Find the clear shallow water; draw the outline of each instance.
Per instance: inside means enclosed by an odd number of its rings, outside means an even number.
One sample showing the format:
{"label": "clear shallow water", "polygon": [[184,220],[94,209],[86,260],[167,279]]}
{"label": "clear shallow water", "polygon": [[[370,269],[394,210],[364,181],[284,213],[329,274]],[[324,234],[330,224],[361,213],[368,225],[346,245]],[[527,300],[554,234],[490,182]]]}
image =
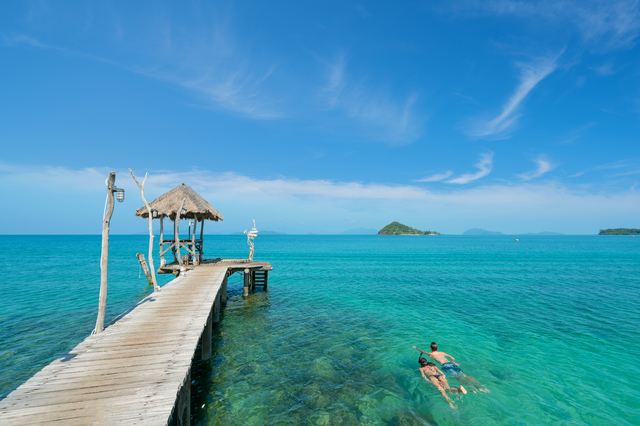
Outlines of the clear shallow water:
{"label": "clear shallow water", "polygon": [[[230,278],[230,298],[216,333],[213,364],[194,364],[193,424],[254,425],[270,424],[489,425],[573,424],[578,425],[640,425],[640,311],[640,238],[587,236],[575,237],[491,237],[262,236],[256,242],[256,260],[269,260],[275,268],[269,278],[269,292],[258,292],[244,300],[241,295],[241,275]],[[0,262],[16,265],[0,278],[0,395],[4,395],[85,337],[94,326],[99,285],[100,236],[57,237],[0,237]],[[135,251],[146,252],[147,236],[113,236],[110,261],[108,321],[150,292],[144,276],[139,278]],[[426,350],[432,339],[457,360],[464,371],[486,385],[492,393],[452,397],[459,410],[453,412],[432,385],[418,375],[416,345]],[[208,236],[205,248],[208,257],[244,257],[248,251],[243,236]],[[25,254],[38,261],[19,261]],[[172,277],[160,276],[165,284]]]}

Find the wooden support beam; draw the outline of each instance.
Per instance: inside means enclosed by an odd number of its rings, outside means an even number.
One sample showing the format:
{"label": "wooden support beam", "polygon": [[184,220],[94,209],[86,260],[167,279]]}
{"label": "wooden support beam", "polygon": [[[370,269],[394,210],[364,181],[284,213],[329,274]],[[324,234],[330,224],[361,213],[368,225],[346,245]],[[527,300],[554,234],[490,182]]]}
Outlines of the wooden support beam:
{"label": "wooden support beam", "polygon": [[225,305],[227,301],[227,285],[228,275],[225,275],[224,279],[223,280],[221,288],[220,295],[221,304]]}
{"label": "wooden support beam", "polygon": [[202,350],[202,360],[206,361],[210,360],[211,356],[212,337],[212,333],[213,323],[212,313],[210,313],[207,319],[203,333],[201,338]]}
{"label": "wooden support beam", "polygon": [[220,294],[218,294],[214,302],[213,313],[213,322],[214,324],[218,324],[220,320]]}
{"label": "wooden support beam", "polygon": [[251,291],[252,293],[255,292],[255,277],[256,275],[255,270],[252,269],[251,272]]}
{"label": "wooden support beam", "polygon": [[201,242],[200,243],[200,254],[204,260],[203,253],[203,233],[204,221],[205,217],[203,216],[201,221],[200,238]]}
{"label": "wooden support beam", "polygon": [[268,278],[268,271],[264,271],[264,285],[263,287],[265,291],[267,290]]}
{"label": "wooden support beam", "polygon": [[163,248],[164,242],[163,226],[163,222],[164,216],[161,216],[160,219],[160,257],[161,263],[160,268],[165,267],[163,266],[167,263],[166,262],[163,256],[164,254]]}
{"label": "wooden support beam", "polygon": [[146,262],[144,254],[140,253],[136,253],[136,257],[137,257],[140,263],[142,269],[149,283],[149,285],[153,286],[154,285],[153,278],[151,274],[148,266]]}
{"label": "wooden support beam", "polygon": [[197,217],[194,213],[193,233],[190,235],[191,239],[192,255],[194,258],[194,266],[197,262],[195,260],[196,254],[197,256],[195,243],[196,235],[197,221]]}
{"label": "wooden support beam", "polygon": [[191,383],[190,372],[189,372],[179,392],[176,404],[176,408],[174,412],[174,424],[178,426],[190,426],[190,391]]}
{"label": "wooden support beam", "polygon": [[[186,201],[186,198],[183,198],[180,206],[176,213],[174,224],[174,238],[175,248],[177,252],[177,261],[181,267],[183,266],[182,259],[180,254],[179,223],[182,210]],[[174,251],[174,257],[176,256]]]}
{"label": "wooden support beam", "polygon": [[250,285],[250,270],[248,269],[244,269],[244,281],[243,296],[246,297],[249,295]]}

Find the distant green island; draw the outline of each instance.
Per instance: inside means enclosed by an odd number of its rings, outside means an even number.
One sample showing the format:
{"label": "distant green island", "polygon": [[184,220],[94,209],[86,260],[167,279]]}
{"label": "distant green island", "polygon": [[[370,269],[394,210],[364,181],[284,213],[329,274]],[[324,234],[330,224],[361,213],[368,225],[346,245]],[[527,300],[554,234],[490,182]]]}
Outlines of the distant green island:
{"label": "distant green island", "polygon": [[421,231],[417,229],[404,225],[396,221],[394,221],[380,230],[377,235],[441,235],[440,233],[433,231]]}
{"label": "distant green island", "polygon": [[615,228],[613,229],[608,229],[600,230],[599,235],[640,235],[640,229],[632,228]]}

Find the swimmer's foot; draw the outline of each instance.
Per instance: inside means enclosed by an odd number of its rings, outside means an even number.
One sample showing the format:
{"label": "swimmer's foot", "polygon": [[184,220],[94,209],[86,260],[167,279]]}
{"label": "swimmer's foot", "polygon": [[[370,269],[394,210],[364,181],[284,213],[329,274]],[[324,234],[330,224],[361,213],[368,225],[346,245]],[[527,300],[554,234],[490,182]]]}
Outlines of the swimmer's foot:
{"label": "swimmer's foot", "polygon": [[491,391],[486,388],[480,388],[479,390],[484,393],[491,393],[489,392]]}
{"label": "swimmer's foot", "polygon": [[460,389],[463,394],[467,394],[467,390],[462,386],[460,386]]}

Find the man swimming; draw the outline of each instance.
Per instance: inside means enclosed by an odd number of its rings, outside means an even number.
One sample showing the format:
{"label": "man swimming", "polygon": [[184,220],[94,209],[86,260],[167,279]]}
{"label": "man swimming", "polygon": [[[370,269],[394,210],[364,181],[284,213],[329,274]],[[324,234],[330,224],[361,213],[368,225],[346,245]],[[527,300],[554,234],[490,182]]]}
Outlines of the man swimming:
{"label": "man swimming", "polygon": [[432,383],[440,392],[452,409],[456,409],[452,401],[448,396],[445,391],[467,394],[467,392],[463,386],[456,388],[451,388],[449,385],[443,372],[436,367],[434,363],[428,361],[421,355],[418,360],[421,366],[419,370],[423,378],[427,381]]}
{"label": "man swimming", "polygon": [[[455,358],[448,354],[440,351],[438,351],[438,346],[434,341],[430,345],[432,352],[425,352],[415,346],[412,347],[427,355],[428,355],[441,365],[442,370],[456,377],[460,382],[464,382],[469,386],[474,386],[479,390],[486,393],[490,392],[488,389],[474,378],[464,374],[460,368],[455,362]],[[474,389],[471,387],[469,388],[475,393]]]}

